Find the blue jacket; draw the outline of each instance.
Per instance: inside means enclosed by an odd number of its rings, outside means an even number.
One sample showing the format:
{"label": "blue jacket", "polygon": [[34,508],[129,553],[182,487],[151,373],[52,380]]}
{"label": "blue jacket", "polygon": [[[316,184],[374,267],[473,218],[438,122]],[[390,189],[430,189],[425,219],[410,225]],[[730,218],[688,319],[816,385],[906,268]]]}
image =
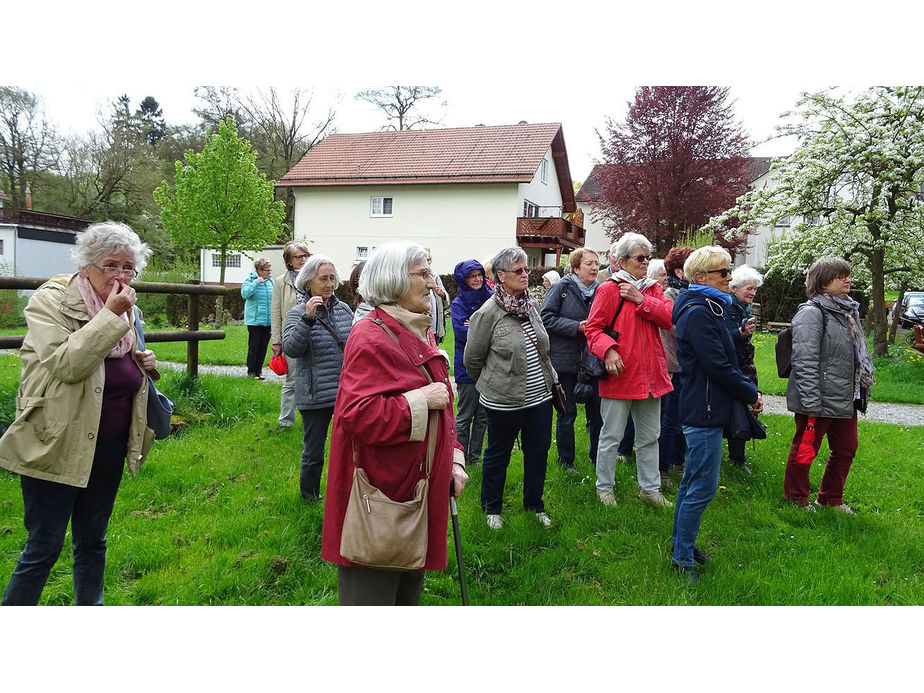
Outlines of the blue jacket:
{"label": "blue jacket", "polygon": [[245,300],[244,323],[248,325],[271,326],[271,304],[274,284],[271,277],[260,283],[255,280],[259,277],[256,272],[251,272],[240,288],[242,296]]}
{"label": "blue jacket", "polygon": [[680,292],[674,302],[672,321],[676,324],[677,350],[681,388],[679,407],[682,425],[698,427],[723,427],[730,423],[733,399],[749,404],[756,403],[758,396],[757,386],[739,369],[733,340],[725,324],[725,304],[687,289]]}
{"label": "blue jacket", "polygon": [[457,264],[454,270],[454,276],[460,293],[453,301],[450,308],[452,324],[454,335],[454,378],[457,383],[474,383],[473,379],[468,375],[463,359],[469,326],[463,324],[491,297],[491,292],[484,283],[476,292],[465,283],[465,276],[473,270],[479,270],[484,274],[484,267],[477,260],[466,260]]}
{"label": "blue jacket", "polygon": [[582,353],[587,341],[584,334],[578,331],[578,324],[587,319],[594,294],[585,297],[577,283],[581,281],[573,275],[568,275],[551,286],[547,293],[540,312],[542,321],[548,332],[550,341],[549,357],[557,372],[578,373]]}

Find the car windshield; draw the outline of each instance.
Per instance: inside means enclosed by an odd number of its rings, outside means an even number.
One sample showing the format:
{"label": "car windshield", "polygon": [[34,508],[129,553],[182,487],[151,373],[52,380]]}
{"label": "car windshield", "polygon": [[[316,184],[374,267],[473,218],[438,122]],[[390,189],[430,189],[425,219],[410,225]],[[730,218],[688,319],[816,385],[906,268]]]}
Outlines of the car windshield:
{"label": "car windshield", "polygon": [[908,302],[908,307],[924,305],[924,295],[920,295],[918,296],[913,296],[909,297]]}

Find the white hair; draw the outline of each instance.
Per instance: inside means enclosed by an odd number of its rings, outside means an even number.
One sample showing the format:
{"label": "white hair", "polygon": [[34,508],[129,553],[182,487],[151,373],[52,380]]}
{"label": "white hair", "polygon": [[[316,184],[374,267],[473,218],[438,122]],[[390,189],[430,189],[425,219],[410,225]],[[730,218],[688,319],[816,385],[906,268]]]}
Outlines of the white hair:
{"label": "white hair", "polygon": [[296,289],[304,293],[309,282],[315,278],[323,264],[329,264],[334,268],[335,278],[335,282],[339,287],[340,279],[332,259],[322,255],[313,255],[308,258],[296,277],[295,284]]}
{"label": "white hair", "polygon": [[649,255],[652,253],[652,246],[649,240],[643,235],[637,233],[627,232],[612,245],[611,252],[615,253],[615,257],[619,260],[629,257],[638,251],[643,251]]}
{"label": "white hair", "polygon": [[72,258],[79,268],[86,267],[108,254],[116,254],[125,253],[133,255],[136,272],[140,272],[145,267],[153,251],[130,227],[122,223],[106,221],[89,225],[86,230],[77,234],[75,246],[71,252]]}
{"label": "white hair", "polygon": [[409,271],[412,266],[420,264],[428,264],[429,252],[423,247],[410,241],[394,241],[379,246],[372,251],[359,277],[358,292],[368,304],[374,307],[383,304],[396,304],[400,298],[408,292],[411,286],[411,278]]}
{"label": "white hair", "polygon": [[528,263],[528,257],[525,251],[520,247],[509,247],[501,250],[491,259],[491,266],[496,284],[500,282],[497,272],[501,271],[508,272],[513,264],[517,262],[521,262]]}
{"label": "white hair", "polygon": [[650,260],[647,272],[647,277],[651,278],[655,278],[659,271],[664,268],[664,259],[653,259]]}
{"label": "white hair", "polygon": [[746,286],[754,283],[757,289],[763,284],[763,277],[757,270],[747,265],[741,265],[733,270],[729,287],[731,289],[735,289]]}

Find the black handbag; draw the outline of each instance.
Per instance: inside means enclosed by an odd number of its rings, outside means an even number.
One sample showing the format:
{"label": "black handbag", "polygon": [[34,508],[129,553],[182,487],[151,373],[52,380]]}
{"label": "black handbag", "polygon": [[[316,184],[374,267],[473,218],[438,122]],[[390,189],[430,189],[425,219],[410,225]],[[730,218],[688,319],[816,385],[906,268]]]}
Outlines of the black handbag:
{"label": "black handbag", "polygon": [[724,430],[724,437],[730,440],[741,440],[766,439],[766,427],[749,408],[749,407],[739,400],[733,400],[731,408],[731,420]]}
{"label": "black handbag", "polygon": [[[171,418],[173,410],[173,403],[165,396],[157,390],[151,377],[147,374],[148,384],[147,411],[147,424],[154,432],[156,440],[164,439],[172,433]],[[135,306],[134,313],[137,342],[136,348],[140,351],[144,351],[146,347],[138,310]]]}
{"label": "black handbag", "polygon": [[[580,368],[582,372],[593,378],[603,379],[607,377],[607,373],[604,361],[591,353],[585,339],[585,344],[582,352]],[[614,341],[618,342],[620,332],[613,330],[614,324],[622,309],[626,299],[622,296],[609,326],[603,330],[604,334],[611,337]]]}

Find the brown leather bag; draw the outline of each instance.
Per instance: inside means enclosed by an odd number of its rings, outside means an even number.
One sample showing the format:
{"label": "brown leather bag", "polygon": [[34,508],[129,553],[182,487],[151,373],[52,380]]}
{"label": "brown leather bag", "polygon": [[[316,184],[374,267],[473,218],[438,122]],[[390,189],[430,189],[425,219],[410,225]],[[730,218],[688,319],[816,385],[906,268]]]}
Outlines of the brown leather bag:
{"label": "brown leather bag", "polygon": [[[434,410],[429,415],[427,435],[426,478],[418,481],[412,498],[404,502],[394,501],[372,484],[365,471],[356,464],[355,444],[353,450],[354,470],[353,481],[341,532],[340,555],[352,563],[363,567],[390,570],[418,570],[424,567],[428,545],[428,502],[429,480],[436,446],[439,412]],[[400,345],[398,338],[380,319],[369,317],[381,327]],[[433,381],[427,369],[418,365],[429,384]]]}

